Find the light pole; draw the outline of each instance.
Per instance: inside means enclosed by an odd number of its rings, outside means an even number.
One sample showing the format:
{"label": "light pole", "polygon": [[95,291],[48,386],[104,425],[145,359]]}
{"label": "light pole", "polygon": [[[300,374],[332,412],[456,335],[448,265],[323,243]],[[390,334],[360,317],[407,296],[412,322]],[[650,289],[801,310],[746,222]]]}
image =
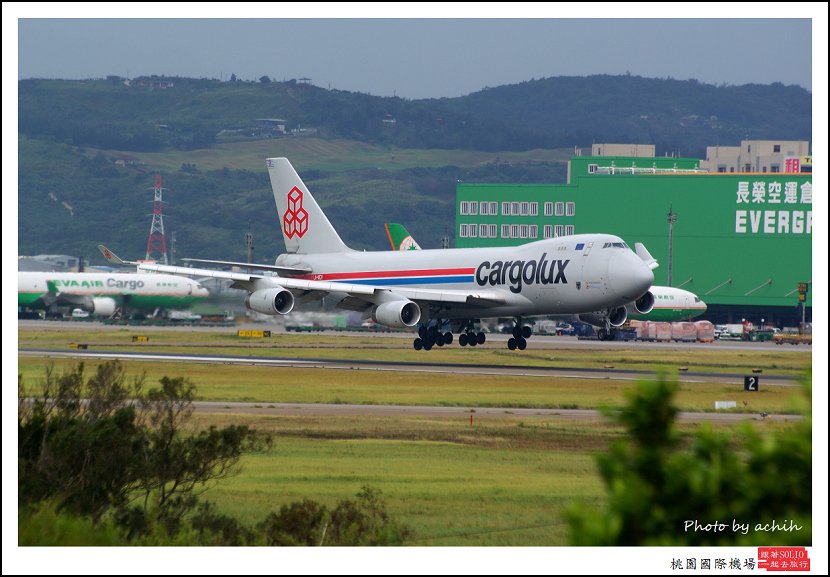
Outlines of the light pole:
{"label": "light pole", "polygon": [[668,286],[672,287],[672,256],[673,234],[673,226],[677,221],[677,214],[672,211],[672,207],[670,204],[670,209],[667,215],[667,221],[669,226],[668,247]]}

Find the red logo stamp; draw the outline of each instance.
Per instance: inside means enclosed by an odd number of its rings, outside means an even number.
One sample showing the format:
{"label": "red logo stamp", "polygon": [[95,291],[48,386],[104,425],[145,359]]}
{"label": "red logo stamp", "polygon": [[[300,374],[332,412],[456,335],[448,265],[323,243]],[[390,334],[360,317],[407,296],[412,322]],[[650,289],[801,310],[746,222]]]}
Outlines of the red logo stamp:
{"label": "red logo stamp", "polygon": [[295,236],[302,238],[308,229],[308,213],[302,206],[303,194],[296,186],[287,194],[288,207],[283,216],[283,229],[287,238],[292,238]]}
{"label": "red logo stamp", "polygon": [[806,547],[758,547],[758,568],[770,571],[810,571],[810,561]]}

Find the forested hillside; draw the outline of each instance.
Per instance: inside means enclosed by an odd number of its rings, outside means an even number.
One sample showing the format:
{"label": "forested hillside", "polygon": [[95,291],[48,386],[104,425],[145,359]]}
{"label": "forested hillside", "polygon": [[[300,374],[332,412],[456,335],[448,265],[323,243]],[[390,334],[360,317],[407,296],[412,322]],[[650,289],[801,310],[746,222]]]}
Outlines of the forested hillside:
{"label": "forested hillside", "polygon": [[463,97],[418,100],[384,97],[326,89],[293,81],[227,82],[178,78],[111,79],[82,81],[28,80],[19,82],[20,134],[36,138],[49,137],[79,146],[138,151],[161,150],[168,147],[188,149],[210,146],[226,131],[250,136],[258,118],[285,119],[286,130],[312,128],[327,137],[412,148],[459,148],[490,151],[587,146],[594,142],[632,142],[657,144],[658,154],[673,152],[683,156],[702,156],[708,144],[737,144],[744,138],[811,139],[811,94],[799,86],[769,85],[717,86],[696,82],[603,75],[584,77],[556,77],[487,89]]}
{"label": "forested hillside", "polygon": [[[620,76],[550,78],[487,89],[459,98],[411,100],[326,89],[294,81],[224,82],[209,79],[155,78],[85,80],[26,80],[19,82],[19,141],[18,238],[20,254],[61,253],[84,255],[100,263],[95,246],[104,242],[130,258],[143,257],[149,231],[153,181],[161,173],[166,190],[166,231],[176,233],[178,256],[243,260],[245,232],[254,232],[256,261],[270,261],[283,247],[264,161],[265,156],[289,156],[347,243],[359,249],[386,249],[383,221],[403,222],[427,249],[439,246],[441,235],[453,233],[456,182],[564,182],[569,151],[596,142],[656,143],[658,154],[704,157],[706,144],[736,145],[744,138],[811,140],[811,94],[800,87],[779,85],[713,86],[691,81]],[[257,121],[264,118],[282,120],[285,134]]]}

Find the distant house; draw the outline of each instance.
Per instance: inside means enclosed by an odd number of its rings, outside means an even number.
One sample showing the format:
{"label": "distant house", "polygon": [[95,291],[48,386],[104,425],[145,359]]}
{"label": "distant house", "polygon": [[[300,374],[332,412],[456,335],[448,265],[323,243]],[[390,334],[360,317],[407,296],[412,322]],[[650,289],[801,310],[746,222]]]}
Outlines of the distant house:
{"label": "distant house", "polygon": [[257,118],[256,131],[261,135],[284,134],[286,133],[286,120],[275,118]]}
{"label": "distant house", "polygon": [[113,157],[113,163],[119,166],[131,166],[140,165],[144,163],[137,157],[131,155],[125,154],[118,154]]}
{"label": "distant house", "polygon": [[394,125],[396,124],[396,120],[392,114],[390,113],[386,113],[382,121],[385,124]]}

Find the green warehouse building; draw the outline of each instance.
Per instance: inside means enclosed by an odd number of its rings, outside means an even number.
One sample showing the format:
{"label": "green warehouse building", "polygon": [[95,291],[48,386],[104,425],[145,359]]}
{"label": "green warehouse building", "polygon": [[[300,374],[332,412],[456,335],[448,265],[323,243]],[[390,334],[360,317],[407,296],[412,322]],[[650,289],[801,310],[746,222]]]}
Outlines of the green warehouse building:
{"label": "green warehouse building", "polygon": [[[456,247],[472,247],[516,245],[557,236],[585,233],[608,233],[618,235],[631,246],[642,241],[661,265],[655,271],[655,284],[683,288],[699,295],[709,307],[705,318],[719,324],[746,321],[796,327],[802,319],[800,300],[804,299],[806,321],[811,321],[812,239],[812,181],[810,156],[788,156],[794,147],[797,153],[807,150],[807,143],[755,141],[756,150],[763,145],[779,152],[760,167],[736,158],[731,165],[723,160],[723,147],[717,147],[719,156],[711,168],[700,159],[655,157],[647,145],[594,145],[594,152],[632,147],[646,148],[646,155],[616,156],[574,156],[569,163],[568,184],[458,184],[456,198]],[[758,172],[737,172],[734,167],[751,167]],[[800,296],[799,286],[808,288],[805,296]]]}

